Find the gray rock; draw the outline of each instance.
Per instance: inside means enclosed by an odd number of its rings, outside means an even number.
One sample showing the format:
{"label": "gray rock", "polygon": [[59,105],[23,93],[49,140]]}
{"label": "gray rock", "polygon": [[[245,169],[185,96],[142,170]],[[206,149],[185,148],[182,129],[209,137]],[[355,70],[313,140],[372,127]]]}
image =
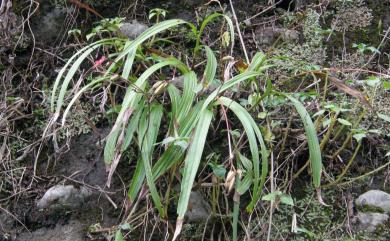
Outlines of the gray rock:
{"label": "gray rock", "polygon": [[389,219],[389,216],[387,214],[368,212],[358,212],[357,217],[357,218],[359,221],[359,227],[361,230],[365,230],[371,232],[375,231],[378,225],[383,224]]}
{"label": "gray rock", "polygon": [[85,199],[92,195],[92,191],[85,187],[76,188],[72,185],[56,185],[47,190],[43,197],[38,201],[37,205],[38,209],[47,209],[70,208],[75,208],[80,207],[84,203]]}
{"label": "gray rock", "polygon": [[390,212],[390,194],[387,193],[379,190],[371,190],[359,196],[355,203],[358,208],[361,207],[367,207],[375,209],[380,209],[384,211],[382,212],[389,214]]}
{"label": "gray rock", "polygon": [[55,43],[57,39],[59,40],[65,34],[66,36],[65,28],[66,28],[64,23],[68,14],[71,15],[74,11],[74,6],[64,7],[60,6],[56,6],[52,1],[42,1],[39,6],[39,14],[34,14],[32,18],[32,22],[31,26],[34,37],[36,41],[41,42],[45,44],[51,44]]}
{"label": "gray rock", "polygon": [[299,39],[299,32],[295,30],[291,30],[282,28],[274,27],[268,27],[264,28],[260,27],[255,30],[256,41],[260,44],[263,45],[270,45],[274,43],[280,36],[282,40],[289,42],[296,41]]}
{"label": "gray rock", "polygon": [[134,21],[124,23],[120,26],[120,30],[121,34],[122,34],[130,39],[134,39],[136,38],[145,31],[148,27],[148,26],[142,23],[140,23],[136,20],[132,20]]}
{"label": "gray rock", "polygon": [[209,217],[211,213],[211,208],[209,204],[204,198],[201,193],[200,193],[196,191],[192,191],[190,195],[189,203],[188,205],[188,209],[185,215],[185,219],[189,222],[206,222],[206,221]]}

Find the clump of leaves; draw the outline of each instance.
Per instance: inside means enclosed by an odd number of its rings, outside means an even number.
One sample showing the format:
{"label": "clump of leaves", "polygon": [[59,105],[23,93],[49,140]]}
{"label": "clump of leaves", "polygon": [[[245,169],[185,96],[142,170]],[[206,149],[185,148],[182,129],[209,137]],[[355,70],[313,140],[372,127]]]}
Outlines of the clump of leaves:
{"label": "clump of leaves", "polygon": [[[193,24],[177,19],[160,22],[148,29],[133,41],[120,38],[101,39],[85,47],[72,56],[60,72],[54,84],[51,99],[51,109],[54,113],[51,125],[62,115],[63,125],[76,100],[86,91],[103,85],[123,81],[128,85],[112,130],[107,137],[104,152],[104,158],[109,170],[107,186],[111,186],[111,180],[124,151],[132,144],[138,146],[139,156],[128,192],[129,204],[135,202],[145,182],[148,186],[154,205],[161,217],[165,218],[167,214],[156,184],[157,180],[172,168],[181,165],[183,167],[179,200],[177,210],[177,220],[174,240],[180,235],[192,187],[199,168],[207,138],[218,108],[230,110],[237,118],[245,131],[251,158],[241,158],[240,153],[230,153],[231,158],[239,160],[237,166],[228,175],[235,188],[235,200],[233,219],[233,240],[237,240],[239,196],[251,192],[251,200],[246,209],[251,212],[260,199],[268,170],[268,150],[259,127],[248,111],[240,104],[231,98],[223,96],[224,92],[231,90],[241,83],[249,82],[259,77],[267,69],[271,67],[265,54],[260,52],[254,55],[251,62],[240,74],[230,75],[230,65],[224,69],[224,81],[214,89],[207,91],[216,78],[218,66],[217,58],[210,48],[201,44],[201,36],[206,25],[216,17],[223,17],[227,24],[231,42],[234,40],[234,29],[230,17],[216,13],[207,17],[200,26],[199,31]],[[197,75],[187,64],[171,56],[148,55],[143,44],[162,31],[170,29],[179,25],[188,25],[196,38],[196,43],[194,47],[194,55],[199,55],[203,49],[206,57],[204,71],[200,80]],[[322,161],[317,135],[312,120],[303,105],[291,95],[272,91],[272,94],[282,97],[291,102],[301,117],[308,140],[314,187],[319,188],[321,179]],[[109,54],[110,60],[106,70],[79,88],[68,91],[70,83],[82,63],[94,51],[101,48],[106,50],[115,49],[115,53]],[[182,90],[171,81],[167,80],[163,73],[172,69],[179,72],[183,77]],[[149,66],[139,74],[133,66],[141,64]],[[62,113],[62,108],[67,98],[71,99]],[[163,128],[162,123],[167,123],[168,128]],[[160,136],[165,136],[164,140],[158,140]]]}

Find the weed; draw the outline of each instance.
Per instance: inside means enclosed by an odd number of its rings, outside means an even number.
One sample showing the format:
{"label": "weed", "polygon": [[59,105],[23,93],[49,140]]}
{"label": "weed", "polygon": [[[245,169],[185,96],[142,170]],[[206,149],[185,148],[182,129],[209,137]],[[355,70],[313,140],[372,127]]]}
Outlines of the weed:
{"label": "weed", "polygon": [[[92,80],[74,94],[63,114],[63,125],[74,103],[82,93],[104,83],[111,84],[119,79],[128,82],[131,77],[133,66],[143,62],[147,63],[154,62],[128,87],[115,123],[107,139],[104,155],[105,163],[111,167],[107,184],[111,184],[111,178],[123,153],[128,147],[135,135],[140,154],[136,169],[128,193],[130,204],[135,201],[145,178],[155,206],[161,217],[167,217],[156,184],[157,179],[173,167],[184,163],[181,184],[181,189],[177,211],[178,215],[174,240],[180,233],[190,194],[198,170],[210,127],[218,107],[231,110],[239,120],[244,128],[247,137],[252,158],[251,165],[242,163],[241,167],[230,166],[234,171],[232,183],[236,181],[235,207],[233,223],[233,230],[237,230],[239,196],[244,195],[252,185],[252,199],[247,208],[252,211],[260,197],[268,170],[268,157],[269,153],[258,125],[244,107],[230,98],[220,95],[242,82],[247,82],[255,78],[271,66],[265,55],[261,53],[256,54],[246,70],[242,73],[231,77],[225,74],[225,81],[208,95],[205,91],[216,76],[218,64],[215,55],[209,47],[200,45],[200,37],[207,24],[216,17],[223,17],[227,21],[230,32],[230,40],[234,39],[232,22],[228,17],[217,13],[205,18],[198,31],[193,25],[181,20],[169,20],[161,22],[150,28],[133,41],[118,38],[102,39],[82,49],[71,58],[61,71],[54,85],[51,100],[51,109],[55,111],[52,123],[59,117],[70,81],[81,64],[95,49],[104,48],[120,43],[122,51],[114,54],[115,58],[103,75]],[[141,44],[158,33],[181,24],[189,25],[197,40],[193,51],[196,56],[203,47],[207,57],[205,70],[201,82],[197,78],[196,73],[179,60],[173,57],[165,58],[158,56],[143,57]],[[292,102],[302,119],[308,136],[314,185],[318,188],[320,184],[322,164],[317,135],[310,117],[302,104],[290,95],[276,92],[272,94],[283,96]],[[157,75],[158,71],[166,67],[177,69],[185,77],[182,91],[168,81],[159,80],[149,85],[148,80]],[[162,135],[174,140],[190,140],[183,145],[178,145],[176,141],[166,141],[158,142],[157,137]],[[171,107],[167,110],[160,96],[168,94]],[[155,150],[160,144],[164,150],[159,158],[154,157]],[[229,156],[230,164],[238,153],[230,151]],[[161,126],[162,121],[168,122],[168,129],[164,130]],[[237,232],[234,231],[233,239],[237,241]],[[163,112],[167,112],[167,119],[163,118]],[[229,73],[230,69],[225,69],[225,73]],[[261,154],[261,163],[258,155]]]}

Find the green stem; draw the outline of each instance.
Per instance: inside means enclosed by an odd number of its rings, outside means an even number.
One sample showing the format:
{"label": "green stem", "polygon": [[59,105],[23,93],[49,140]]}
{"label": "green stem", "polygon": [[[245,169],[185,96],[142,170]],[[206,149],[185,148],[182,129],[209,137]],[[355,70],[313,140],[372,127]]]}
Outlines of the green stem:
{"label": "green stem", "polygon": [[335,159],[346,147],[350,141],[352,137],[352,133],[349,133],[347,137],[344,141],[341,147],[332,155],[332,159]]}
{"label": "green stem", "polygon": [[389,165],[390,165],[390,162],[387,162],[387,163],[367,173],[357,177],[353,178],[348,181],[341,183],[338,184],[338,186],[342,186],[347,185],[361,179],[371,175],[385,168]]}
{"label": "green stem", "polygon": [[322,188],[327,188],[335,185],[338,184],[345,175],[349,169],[355,159],[357,154],[361,147],[361,141],[360,141],[357,147],[354,152],[354,153],[348,162],[346,166],[343,170],[341,174],[337,177],[335,181],[329,183],[322,186]]}
{"label": "green stem", "polygon": [[[346,147],[351,140],[354,133],[350,132],[347,137],[344,141],[341,147],[332,155],[332,159],[336,158]],[[354,128],[358,127],[364,115],[365,115],[365,111],[362,111],[362,112],[359,116],[357,121],[354,124]],[[333,141],[336,141],[339,133],[336,133],[335,138],[334,136]],[[343,125],[342,127],[344,127]]]}
{"label": "green stem", "polygon": [[232,226],[233,230],[233,241],[237,241],[238,239],[238,224],[239,210],[239,206],[240,198],[238,193],[236,193],[235,196],[237,195],[238,197],[234,199],[239,199],[234,201],[233,212],[233,222]]}

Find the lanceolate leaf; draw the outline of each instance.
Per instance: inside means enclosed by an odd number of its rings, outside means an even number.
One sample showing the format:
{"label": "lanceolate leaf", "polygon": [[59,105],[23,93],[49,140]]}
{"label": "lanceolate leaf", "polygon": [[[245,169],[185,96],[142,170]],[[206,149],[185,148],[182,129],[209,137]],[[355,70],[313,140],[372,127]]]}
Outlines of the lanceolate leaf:
{"label": "lanceolate leaf", "polygon": [[143,104],[145,103],[141,102],[140,101],[139,109],[133,115],[133,117],[128,126],[126,130],[125,137],[122,147],[121,151],[123,152],[123,151],[127,150],[127,149],[131,143],[133,136],[135,132],[138,127],[142,112],[144,107]]}
{"label": "lanceolate leaf", "polygon": [[[136,53],[136,49],[131,49],[133,50],[129,51],[128,55],[123,68],[122,74],[122,78],[127,80],[129,77],[134,60]],[[129,45],[132,43],[130,41],[126,43]]]}
{"label": "lanceolate leaf", "polygon": [[[256,123],[247,111],[242,106],[228,98],[224,97],[221,97],[217,100],[221,103],[226,106],[234,112],[240,120],[246,132],[252,154],[254,171],[254,181],[253,179],[254,187],[254,191],[252,200],[248,207],[249,210],[253,209],[253,208],[260,196],[262,188],[265,182],[266,177],[268,173],[268,157],[269,153],[265,144],[263,137],[259,128]],[[259,165],[258,149],[257,145],[256,138],[261,148],[262,165],[261,175],[259,172]],[[256,135],[254,137],[253,131]]]}
{"label": "lanceolate leaf", "polygon": [[248,117],[245,112],[247,112],[243,107],[236,102],[232,100],[225,97],[218,98],[218,102],[225,106],[234,112],[234,113],[238,118],[243,126],[245,130],[249,144],[252,156],[252,160],[254,169],[253,171],[254,175],[254,187],[253,194],[258,192],[260,176],[260,171],[259,155],[258,144],[255,133],[250,122],[250,116]]}
{"label": "lanceolate leaf", "polygon": [[205,110],[201,111],[199,115],[199,121],[196,127],[194,135],[190,145],[189,150],[186,156],[183,177],[181,184],[181,190],[179,198],[177,211],[178,215],[177,222],[174,239],[176,239],[179,234],[181,230],[183,219],[187,209],[191,191],[200,162],[208,131],[211,122],[212,116],[212,112],[206,108]]}
{"label": "lanceolate leaf", "polygon": [[203,33],[206,26],[213,20],[218,17],[224,17],[228,25],[230,34],[230,38],[232,49],[234,45],[234,28],[232,20],[226,15],[224,15],[219,13],[215,13],[208,16],[204,19],[202,23],[199,31],[197,35],[197,39],[195,49],[195,53],[197,53],[200,49],[200,40],[201,36]]}
{"label": "lanceolate leaf", "polygon": [[248,71],[234,77],[228,81],[226,82],[220,87],[211,93],[205,101],[202,108],[204,109],[207,108],[210,103],[215,100],[215,99],[218,95],[219,94],[223,92],[237,84],[250,78],[255,77],[259,75],[259,72],[256,72]]}
{"label": "lanceolate leaf", "polygon": [[177,121],[178,112],[179,110],[179,106],[181,99],[180,91],[172,84],[169,84],[167,88],[171,102],[172,110],[171,108],[172,120],[171,126],[174,123],[172,122]]}
{"label": "lanceolate leaf", "polygon": [[207,46],[205,46],[206,53],[207,57],[207,62],[204,74],[203,81],[205,82],[204,85],[206,87],[213,81],[216,73],[217,67],[217,61],[215,56],[212,50]]}
{"label": "lanceolate leaf", "polygon": [[[79,58],[77,58],[68,71],[62,83],[58,96],[57,100],[56,113],[59,113],[63,104],[65,95],[69,84],[76,72],[79,68],[82,62],[96,49],[101,46],[105,42],[96,44],[94,44],[83,49],[84,51],[79,53],[81,53],[81,54]],[[66,70],[66,69],[71,62],[77,55],[74,55],[63,68],[58,75],[53,88],[52,96],[51,100],[52,110],[54,110],[54,100],[59,82],[61,80],[63,75]]]}
{"label": "lanceolate leaf", "polygon": [[[116,143],[119,133],[116,129],[120,128],[122,119],[125,112],[128,109],[136,110],[138,103],[137,99],[138,99],[143,95],[138,90],[144,90],[144,87],[147,80],[153,73],[162,68],[169,65],[173,66],[184,65],[180,62],[175,59],[168,59],[168,60],[158,63],[152,66],[145,71],[137,80],[132,86],[129,86],[126,93],[119,113],[113,128],[107,139],[106,146],[104,152],[104,159],[107,164],[110,164],[112,160],[114,152],[112,143]],[[137,88],[137,91],[135,91],[134,86]]]}
{"label": "lanceolate leaf", "polygon": [[115,63],[117,63],[121,60],[127,55],[131,52],[136,50],[143,42],[157,34],[168,29],[181,24],[187,24],[191,26],[190,24],[183,20],[175,19],[171,19],[173,20],[168,20],[160,22],[161,23],[156,24],[145,31],[127,46],[117,57],[114,61],[114,62],[110,67],[107,72],[108,74],[115,67]]}
{"label": "lanceolate leaf", "polygon": [[179,108],[177,114],[177,120],[180,124],[182,121],[187,115],[194,102],[195,98],[195,94],[194,90],[197,82],[196,74],[192,71],[187,73],[184,76],[184,85],[183,94],[181,98]]}
{"label": "lanceolate leaf", "polygon": [[258,71],[258,68],[263,65],[263,64],[266,60],[266,55],[264,53],[260,52],[256,53],[252,60],[252,61],[248,68],[248,71]]}
{"label": "lanceolate leaf", "polygon": [[[90,53],[96,49],[103,45],[112,43],[120,39],[115,38],[113,39],[104,39],[93,43],[83,48],[76,53],[69,59],[65,65],[60,71],[57,77],[53,86],[50,103],[51,107],[51,111],[53,112],[55,111],[59,113],[61,107],[63,103],[63,96],[64,96],[70,81],[73,77],[76,72],[79,68],[81,64]],[[57,102],[57,106],[56,110],[54,109],[55,101],[56,96],[58,87],[66,71],[75,59],[76,59],[72,66],[69,70],[61,86],[61,90],[58,97]]]}
{"label": "lanceolate leaf", "polygon": [[165,216],[163,208],[161,203],[160,198],[155,185],[152,173],[151,164],[152,156],[157,137],[160,127],[161,120],[163,112],[162,106],[159,104],[152,104],[152,107],[146,107],[143,115],[140,122],[138,134],[138,143],[140,147],[141,154],[141,158],[143,163],[144,170],[151,195],[154,203],[159,212],[161,217]]}
{"label": "lanceolate leaf", "polygon": [[283,94],[285,96],[292,102],[295,108],[300,116],[303,123],[304,127],[307,137],[309,147],[310,157],[310,162],[312,170],[313,180],[314,185],[316,188],[320,187],[321,180],[322,166],[322,160],[320,148],[318,139],[315,127],[309,114],[304,107],[301,102],[289,95]]}

